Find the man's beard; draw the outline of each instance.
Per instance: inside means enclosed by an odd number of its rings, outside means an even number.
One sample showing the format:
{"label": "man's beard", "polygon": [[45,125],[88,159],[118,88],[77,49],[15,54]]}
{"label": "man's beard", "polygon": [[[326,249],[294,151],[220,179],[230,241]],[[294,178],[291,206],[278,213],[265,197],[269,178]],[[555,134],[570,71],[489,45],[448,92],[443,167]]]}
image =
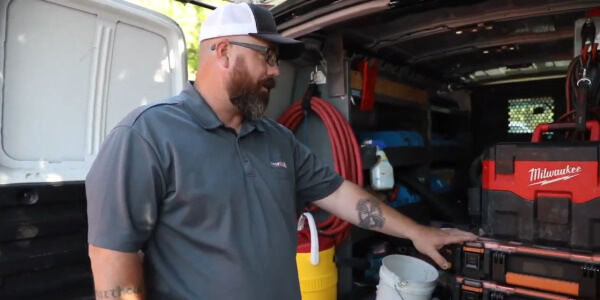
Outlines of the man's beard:
{"label": "man's beard", "polygon": [[[236,107],[246,120],[257,120],[263,118],[269,101],[269,90],[275,87],[275,82],[274,78],[268,78],[261,80],[257,83],[253,82],[244,59],[238,57],[236,60],[232,78],[228,86],[229,94],[231,95],[230,102]],[[268,90],[266,91],[261,90],[264,86]]]}

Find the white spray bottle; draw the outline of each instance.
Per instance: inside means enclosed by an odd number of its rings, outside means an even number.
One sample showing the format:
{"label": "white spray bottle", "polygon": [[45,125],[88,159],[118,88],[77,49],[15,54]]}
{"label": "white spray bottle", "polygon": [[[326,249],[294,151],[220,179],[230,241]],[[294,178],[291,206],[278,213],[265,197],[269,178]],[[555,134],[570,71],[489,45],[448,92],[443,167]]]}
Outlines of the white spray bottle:
{"label": "white spray bottle", "polygon": [[393,168],[388,159],[383,149],[385,145],[379,141],[373,141],[373,143],[377,149],[376,153],[377,157],[377,161],[375,165],[371,168],[371,185],[374,190],[378,191],[392,189],[394,186],[394,175]]}

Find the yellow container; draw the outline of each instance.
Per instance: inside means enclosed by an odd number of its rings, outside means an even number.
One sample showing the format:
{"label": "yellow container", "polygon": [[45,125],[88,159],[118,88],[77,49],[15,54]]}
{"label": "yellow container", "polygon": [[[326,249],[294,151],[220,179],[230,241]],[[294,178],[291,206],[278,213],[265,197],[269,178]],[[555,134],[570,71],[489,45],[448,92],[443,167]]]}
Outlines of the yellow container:
{"label": "yellow container", "polygon": [[[335,249],[333,239],[329,237],[319,236],[314,219],[310,213],[306,212],[301,215],[298,224],[298,243],[296,259],[301,293],[303,300],[337,300],[337,284],[338,278],[337,269],[334,260]],[[310,230],[303,230],[305,220],[309,223]]]}
{"label": "yellow container", "polygon": [[297,253],[296,257],[302,300],[337,300],[337,284],[338,278],[337,269],[333,260],[335,249],[336,248],[333,247],[319,252],[319,262],[316,266],[311,263],[311,253]]}

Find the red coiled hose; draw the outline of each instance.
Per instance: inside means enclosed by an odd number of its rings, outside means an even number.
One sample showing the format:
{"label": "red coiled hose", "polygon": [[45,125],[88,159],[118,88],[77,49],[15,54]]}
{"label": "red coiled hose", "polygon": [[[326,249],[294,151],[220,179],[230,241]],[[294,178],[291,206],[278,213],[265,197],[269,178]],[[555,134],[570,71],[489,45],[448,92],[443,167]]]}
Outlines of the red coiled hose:
{"label": "red coiled hose", "polygon": [[[362,164],[359,145],[350,126],[343,116],[332,105],[321,99],[313,96],[310,102],[311,110],[322,120],[326,127],[331,145],[335,170],[345,179],[353,182],[361,186],[363,185],[363,179]],[[333,237],[337,246],[349,237],[350,227],[349,223],[331,215],[326,221],[318,223],[320,234]],[[277,121],[294,132],[304,117],[301,101],[297,101],[282,114]]]}

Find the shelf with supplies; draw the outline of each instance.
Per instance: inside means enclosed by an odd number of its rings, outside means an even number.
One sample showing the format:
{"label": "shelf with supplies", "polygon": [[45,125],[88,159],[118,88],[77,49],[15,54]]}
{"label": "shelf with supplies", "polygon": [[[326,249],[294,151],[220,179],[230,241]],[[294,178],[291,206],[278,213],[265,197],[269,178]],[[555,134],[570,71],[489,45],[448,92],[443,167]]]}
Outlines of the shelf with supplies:
{"label": "shelf with supplies", "polygon": [[[392,167],[410,167],[428,164],[453,164],[463,162],[469,158],[469,154],[465,147],[457,145],[441,145],[439,146],[431,146],[427,147],[423,146],[411,147],[386,147],[384,150]],[[363,169],[368,170],[377,158],[373,152],[373,157],[370,159],[364,158]],[[373,163],[369,163],[368,160],[373,161]]]}
{"label": "shelf with supplies", "polygon": [[[374,83],[372,91],[373,100],[376,102],[402,106],[408,106],[426,108],[429,104],[427,91],[412,86],[384,76],[377,76],[377,79]],[[365,84],[363,81],[363,74],[358,71],[351,71],[349,83],[351,91],[351,95],[357,99],[361,99],[363,87]]]}
{"label": "shelf with supplies", "polygon": [[429,152],[426,147],[389,147],[384,149],[385,152],[392,166],[397,167],[407,167],[420,165],[425,164],[429,162]]}
{"label": "shelf with supplies", "polygon": [[408,167],[421,165],[429,163],[429,157],[427,148],[424,144],[424,140],[422,136],[419,132],[411,130],[389,130],[385,131],[364,131],[357,134],[358,138],[362,144],[369,143],[373,144],[362,147],[363,165],[363,169],[370,169],[377,161],[377,149],[383,150],[389,161],[393,167]]}
{"label": "shelf with supplies", "polygon": [[469,153],[466,147],[461,145],[431,145],[430,148],[430,159],[431,163],[452,163],[463,162],[469,159]]}

